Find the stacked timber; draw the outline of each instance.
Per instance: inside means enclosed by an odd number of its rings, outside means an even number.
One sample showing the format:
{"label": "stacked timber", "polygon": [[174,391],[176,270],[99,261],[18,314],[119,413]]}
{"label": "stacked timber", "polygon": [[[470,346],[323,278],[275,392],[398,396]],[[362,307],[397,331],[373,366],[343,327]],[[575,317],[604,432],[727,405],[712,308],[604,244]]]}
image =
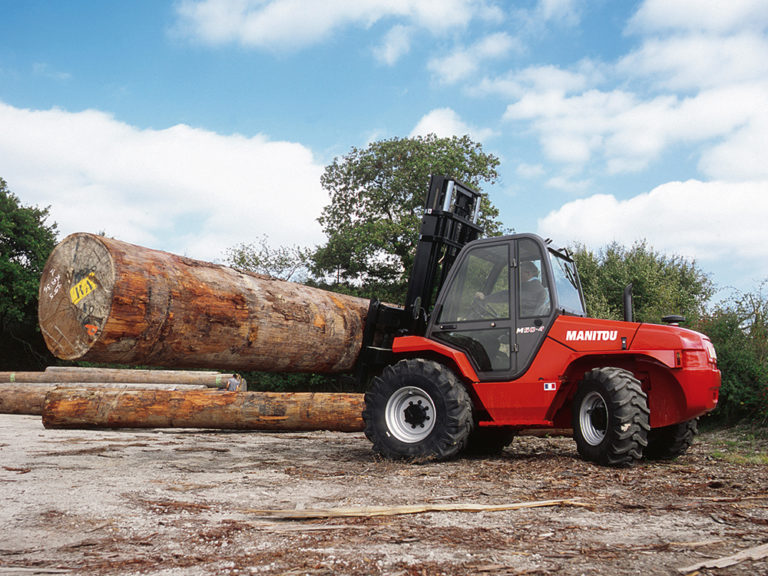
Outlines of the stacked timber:
{"label": "stacked timber", "polygon": [[39,324],[49,350],[61,359],[180,368],[216,367],[238,371],[255,370],[259,371],[337,373],[352,370],[359,354],[369,301],[191,259],[95,235],[78,232],[65,238],[52,252],[43,271],[39,293]]}
{"label": "stacked timber", "polygon": [[[352,371],[360,352],[369,301],[191,259],[90,234],[80,233],[68,236],[53,251],[44,268],[40,284],[38,318],[47,346],[59,359],[188,369],[216,366],[224,370],[247,371],[338,373]],[[362,429],[363,396],[338,394],[281,394],[199,390],[108,388],[56,387],[46,392],[42,411],[44,426],[56,428],[189,427],[272,430],[325,430],[354,431]],[[113,381],[94,375],[101,383],[127,379],[116,374]]]}

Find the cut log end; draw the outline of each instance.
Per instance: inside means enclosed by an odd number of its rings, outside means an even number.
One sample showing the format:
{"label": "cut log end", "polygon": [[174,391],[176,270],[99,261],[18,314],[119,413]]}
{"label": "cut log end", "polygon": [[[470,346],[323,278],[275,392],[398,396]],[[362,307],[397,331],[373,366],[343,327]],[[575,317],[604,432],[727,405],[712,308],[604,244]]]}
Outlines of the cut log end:
{"label": "cut log end", "polygon": [[96,235],[84,234],[73,234],[58,245],[51,254],[43,271],[40,284],[38,314],[43,335],[47,345],[53,354],[62,359],[74,360],[84,357],[101,335],[111,310],[112,292],[115,282],[115,266],[109,251]]}

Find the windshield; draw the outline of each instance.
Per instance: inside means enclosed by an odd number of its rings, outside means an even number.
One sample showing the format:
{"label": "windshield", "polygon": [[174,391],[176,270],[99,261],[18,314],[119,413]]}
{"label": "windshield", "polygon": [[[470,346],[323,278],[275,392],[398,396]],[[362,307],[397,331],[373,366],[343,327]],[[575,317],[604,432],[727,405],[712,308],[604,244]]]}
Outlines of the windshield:
{"label": "windshield", "polygon": [[581,296],[580,287],[574,262],[563,255],[555,251],[550,249],[552,267],[554,278],[554,282],[558,297],[559,308],[566,313],[581,316],[586,316],[586,314]]}

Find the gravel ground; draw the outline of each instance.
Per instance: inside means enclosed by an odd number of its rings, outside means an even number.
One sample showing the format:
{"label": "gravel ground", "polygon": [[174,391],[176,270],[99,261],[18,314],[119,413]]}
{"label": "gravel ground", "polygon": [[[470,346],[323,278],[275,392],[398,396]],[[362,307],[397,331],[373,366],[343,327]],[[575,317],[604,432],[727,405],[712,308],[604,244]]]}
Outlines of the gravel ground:
{"label": "gravel ground", "polygon": [[[601,468],[579,460],[572,439],[520,437],[499,456],[420,464],[376,460],[363,434],[324,433],[239,433],[193,430],[45,430],[39,417],[0,415],[0,574],[190,575],[323,574],[481,575],[514,574],[598,575],[679,574],[682,569],[768,543],[768,441],[746,443],[734,431],[703,434],[688,454],[674,462],[645,462],[627,469]],[[576,503],[505,511],[432,511],[384,516],[339,517],[316,510],[345,507],[476,504],[485,506],[569,498]],[[699,574],[768,574],[768,558],[740,561],[728,568],[701,568]],[[279,519],[268,510],[305,514],[311,518]]]}

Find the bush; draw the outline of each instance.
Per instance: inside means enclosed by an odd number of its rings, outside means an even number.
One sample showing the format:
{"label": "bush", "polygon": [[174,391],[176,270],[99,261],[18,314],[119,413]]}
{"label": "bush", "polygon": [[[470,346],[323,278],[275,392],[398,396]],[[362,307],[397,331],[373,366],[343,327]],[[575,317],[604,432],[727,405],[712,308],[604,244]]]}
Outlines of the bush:
{"label": "bush", "polygon": [[573,254],[578,268],[588,312],[591,317],[618,320],[623,319],[623,289],[629,284],[633,284],[634,310],[634,321],[659,323],[664,315],[678,314],[693,322],[701,315],[714,290],[709,277],[693,262],[679,256],[668,256],[654,250],[644,241],[636,243],[629,249],[614,242],[596,253],[583,246],[577,246]]}
{"label": "bush", "polygon": [[716,308],[709,317],[702,318],[696,328],[709,336],[715,346],[718,356],[718,362],[722,375],[722,384],[719,403],[713,417],[730,424],[740,421],[749,421],[762,427],[768,423],[768,300],[763,294],[764,283],[755,293],[739,293]]}
{"label": "bush", "polygon": [[39,329],[37,315],[39,282],[46,260],[56,243],[56,223],[48,224],[48,208],[43,208],[24,206],[19,199],[8,189],[6,181],[0,178],[0,370],[32,370],[39,369],[53,362],[54,358],[47,349]]}
{"label": "bush", "polygon": [[243,372],[242,376],[246,379],[249,391],[294,393],[292,392],[356,392],[355,382],[350,376],[342,375],[332,375],[299,373]]}

